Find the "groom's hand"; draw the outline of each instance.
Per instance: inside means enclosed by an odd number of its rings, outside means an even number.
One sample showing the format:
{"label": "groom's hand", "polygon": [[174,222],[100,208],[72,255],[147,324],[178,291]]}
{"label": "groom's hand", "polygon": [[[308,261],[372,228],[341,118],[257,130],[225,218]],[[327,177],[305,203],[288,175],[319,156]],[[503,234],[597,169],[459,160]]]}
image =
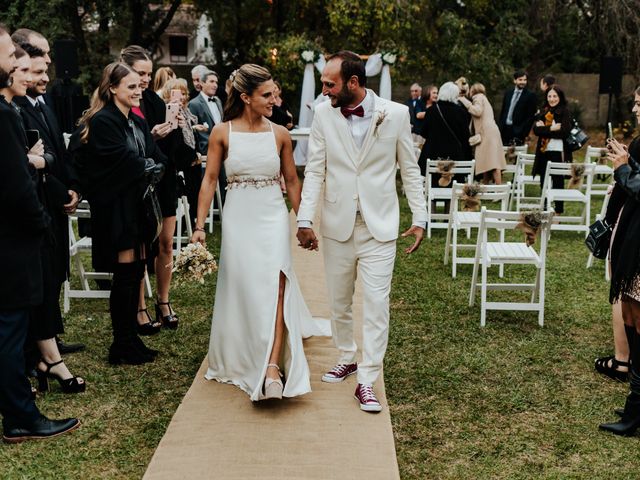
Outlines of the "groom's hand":
{"label": "groom's hand", "polygon": [[318,250],[318,240],[312,228],[298,228],[297,233],[297,238],[299,242],[299,246],[305,249],[312,250]]}
{"label": "groom's hand", "polygon": [[411,235],[415,236],[415,241],[413,245],[405,249],[405,254],[410,254],[418,249],[422,241],[424,233],[424,229],[418,226],[414,225],[413,226],[400,235],[403,237],[406,237]]}

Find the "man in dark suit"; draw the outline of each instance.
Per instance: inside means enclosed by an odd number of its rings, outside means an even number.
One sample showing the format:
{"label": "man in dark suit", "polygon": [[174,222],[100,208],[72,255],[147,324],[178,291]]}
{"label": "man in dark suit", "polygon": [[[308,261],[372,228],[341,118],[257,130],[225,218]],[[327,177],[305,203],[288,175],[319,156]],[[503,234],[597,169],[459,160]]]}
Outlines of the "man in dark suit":
{"label": "man in dark suit", "polygon": [[[188,108],[198,119],[198,124],[207,124],[208,128],[207,131],[195,131],[196,143],[196,149],[199,154],[206,157],[207,153],[209,136],[213,127],[223,121],[223,109],[221,101],[216,95],[218,88],[218,77],[216,73],[212,71],[207,71],[200,76],[201,93],[188,103]],[[223,166],[221,168],[219,179],[222,199],[224,203],[226,183],[226,177]]]}
{"label": "man in dark suit", "polygon": [[527,89],[527,74],[524,70],[519,70],[514,73],[513,77],[514,87],[505,92],[499,119],[499,125],[501,133],[503,145],[509,145],[514,143],[520,145],[524,143],[532,127],[536,111],[536,107],[537,99],[535,94]]}
{"label": "man in dark suit", "polygon": [[410,121],[412,128],[412,133],[419,135],[422,129],[423,119],[415,118],[418,113],[426,111],[426,107],[421,97],[422,95],[422,89],[420,85],[415,82],[410,88],[410,98],[404,103],[409,107],[410,117]]}
{"label": "man in dark suit", "polygon": [[[56,267],[56,287],[59,295],[62,285],[68,276],[69,270],[69,263],[67,214],[74,212],[79,202],[78,187],[71,169],[61,130],[53,110],[43,100],[49,80],[47,72],[48,68],[44,50],[24,42],[22,46],[31,59],[31,70],[32,82],[28,88],[26,97],[17,97],[13,100],[20,108],[25,128],[31,130],[37,130],[45,148],[46,172],[53,177],[50,181],[61,187],[59,191],[66,187],[68,194],[68,201],[64,206],[64,211],[51,212],[57,246],[55,255]],[[71,353],[84,349],[84,345],[79,343],[73,344],[67,344],[57,337],[58,348],[61,354]]]}
{"label": "man in dark suit", "polygon": [[[42,303],[42,277],[40,252],[40,244],[48,227],[49,219],[38,199],[33,181],[28,170],[28,160],[22,141],[20,119],[4,98],[0,96],[0,141],[3,151],[0,167],[0,215],[2,219],[0,241],[0,263],[4,271],[0,278],[0,412],[3,418],[3,438],[6,442],[15,443],[30,439],[51,437],[76,429],[80,424],[77,419],[51,420],[41,414],[34,402],[29,383],[25,374],[24,345],[28,328],[30,309]],[[0,86],[5,87],[10,83],[10,74],[15,68],[15,47],[6,29],[0,24]]]}

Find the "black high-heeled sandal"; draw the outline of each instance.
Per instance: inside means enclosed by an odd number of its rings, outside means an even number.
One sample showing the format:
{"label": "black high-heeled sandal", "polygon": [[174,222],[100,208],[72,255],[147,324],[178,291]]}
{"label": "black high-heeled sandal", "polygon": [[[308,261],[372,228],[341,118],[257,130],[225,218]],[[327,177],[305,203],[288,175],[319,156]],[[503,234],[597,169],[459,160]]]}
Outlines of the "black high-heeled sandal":
{"label": "black high-heeled sandal", "polygon": [[618,370],[618,367],[630,367],[630,363],[617,360],[614,356],[609,356],[607,357],[601,357],[596,359],[594,363],[595,369],[600,373],[614,380],[622,382],[626,382],[629,377],[629,371],[622,371]]}
{"label": "black high-heeled sandal", "polygon": [[144,324],[137,323],[137,333],[142,336],[151,336],[159,333],[162,327],[162,322],[158,321],[154,321],[150,315],[147,308],[142,309],[138,309],[138,313],[144,312],[147,318],[148,318],[148,322],[142,323]]}
{"label": "black high-heeled sandal", "polygon": [[84,392],[86,388],[86,384],[82,378],[76,376],[67,379],[63,379],[59,376],[51,372],[51,368],[64,363],[64,359],[54,363],[49,363],[43,359],[39,360],[46,365],[47,368],[45,372],[37,368],[38,387],[38,391],[45,392],[49,390],[49,386],[48,379],[56,379],[60,385],[63,392],[66,393],[79,393]]}
{"label": "black high-heeled sandal", "polygon": [[[172,309],[169,301],[165,302],[156,302],[155,306],[156,316],[156,321],[161,322],[165,328],[174,330],[178,328],[179,318]],[[170,314],[164,316],[160,307],[160,306],[164,305],[168,306]]]}

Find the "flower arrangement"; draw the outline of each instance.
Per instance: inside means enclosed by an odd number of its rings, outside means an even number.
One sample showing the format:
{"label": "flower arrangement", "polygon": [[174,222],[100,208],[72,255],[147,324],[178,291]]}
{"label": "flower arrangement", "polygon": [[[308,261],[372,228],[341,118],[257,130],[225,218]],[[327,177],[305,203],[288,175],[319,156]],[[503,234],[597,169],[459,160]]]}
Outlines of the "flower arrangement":
{"label": "flower arrangement", "polygon": [[479,211],[481,203],[477,196],[478,194],[482,192],[482,186],[478,183],[473,183],[469,184],[466,184],[463,186],[461,199],[463,203],[463,211],[474,212]]}
{"label": "flower arrangement", "polygon": [[571,165],[571,176],[569,181],[568,188],[573,189],[580,189],[583,183],[583,179],[585,170],[585,166],[582,164],[575,164],[575,163]]}
{"label": "flower arrangement", "polygon": [[205,246],[198,242],[194,244],[190,244],[182,248],[178,254],[173,264],[172,272],[177,273],[183,280],[196,281],[204,285],[205,277],[218,269],[214,256],[207,250]]}
{"label": "flower arrangement", "polygon": [[377,114],[375,127],[373,133],[376,138],[378,137],[378,130],[379,126],[383,123],[387,115],[386,109],[381,111],[376,111],[376,116]]}
{"label": "flower arrangement", "polygon": [[549,215],[539,210],[532,210],[534,211],[522,212],[521,214],[516,228],[522,230],[525,235],[525,241],[528,247],[534,245],[540,228],[543,224],[549,222]]}
{"label": "flower arrangement", "polygon": [[600,155],[597,160],[599,165],[607,165],[608,163],[608,149],[604,148],[600,148]]}
{"label": "flower arrangement", "polygon": [[387,52],[381,52],[381,57],[383,64],[390,65],[394,65],[397,59],[397,54],[393,52],[389,51],[385,51]]}
{"label": "flower arrangement", "polygon": [[505,159],[507,164],[514,165],[517,163],[517,154],[515,150],[515,145],[509,145],[505,154]]}
{"label": "flower arrangement", "polygon": [[442,159],[438,158],[437,169],[438,172],[441,176],[438,181],[438,185],[443,188],[448,186],[451,182],[453,177],[453,173],[455,169],[455,161],[448,159]]}

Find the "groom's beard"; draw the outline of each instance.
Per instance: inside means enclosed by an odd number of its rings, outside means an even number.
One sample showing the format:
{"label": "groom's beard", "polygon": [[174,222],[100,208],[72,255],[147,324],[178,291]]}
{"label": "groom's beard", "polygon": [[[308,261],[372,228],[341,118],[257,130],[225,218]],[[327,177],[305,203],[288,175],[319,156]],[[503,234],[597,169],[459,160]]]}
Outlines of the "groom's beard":
{"label": "groom's beard", "polygon": [[338,94],[334,97],[335,99],[335,103],[332,102],[332,106],[335,108],[345,107],[351,105],[355,98],[355,94],[350,92],[346,84],[345,84]]}

